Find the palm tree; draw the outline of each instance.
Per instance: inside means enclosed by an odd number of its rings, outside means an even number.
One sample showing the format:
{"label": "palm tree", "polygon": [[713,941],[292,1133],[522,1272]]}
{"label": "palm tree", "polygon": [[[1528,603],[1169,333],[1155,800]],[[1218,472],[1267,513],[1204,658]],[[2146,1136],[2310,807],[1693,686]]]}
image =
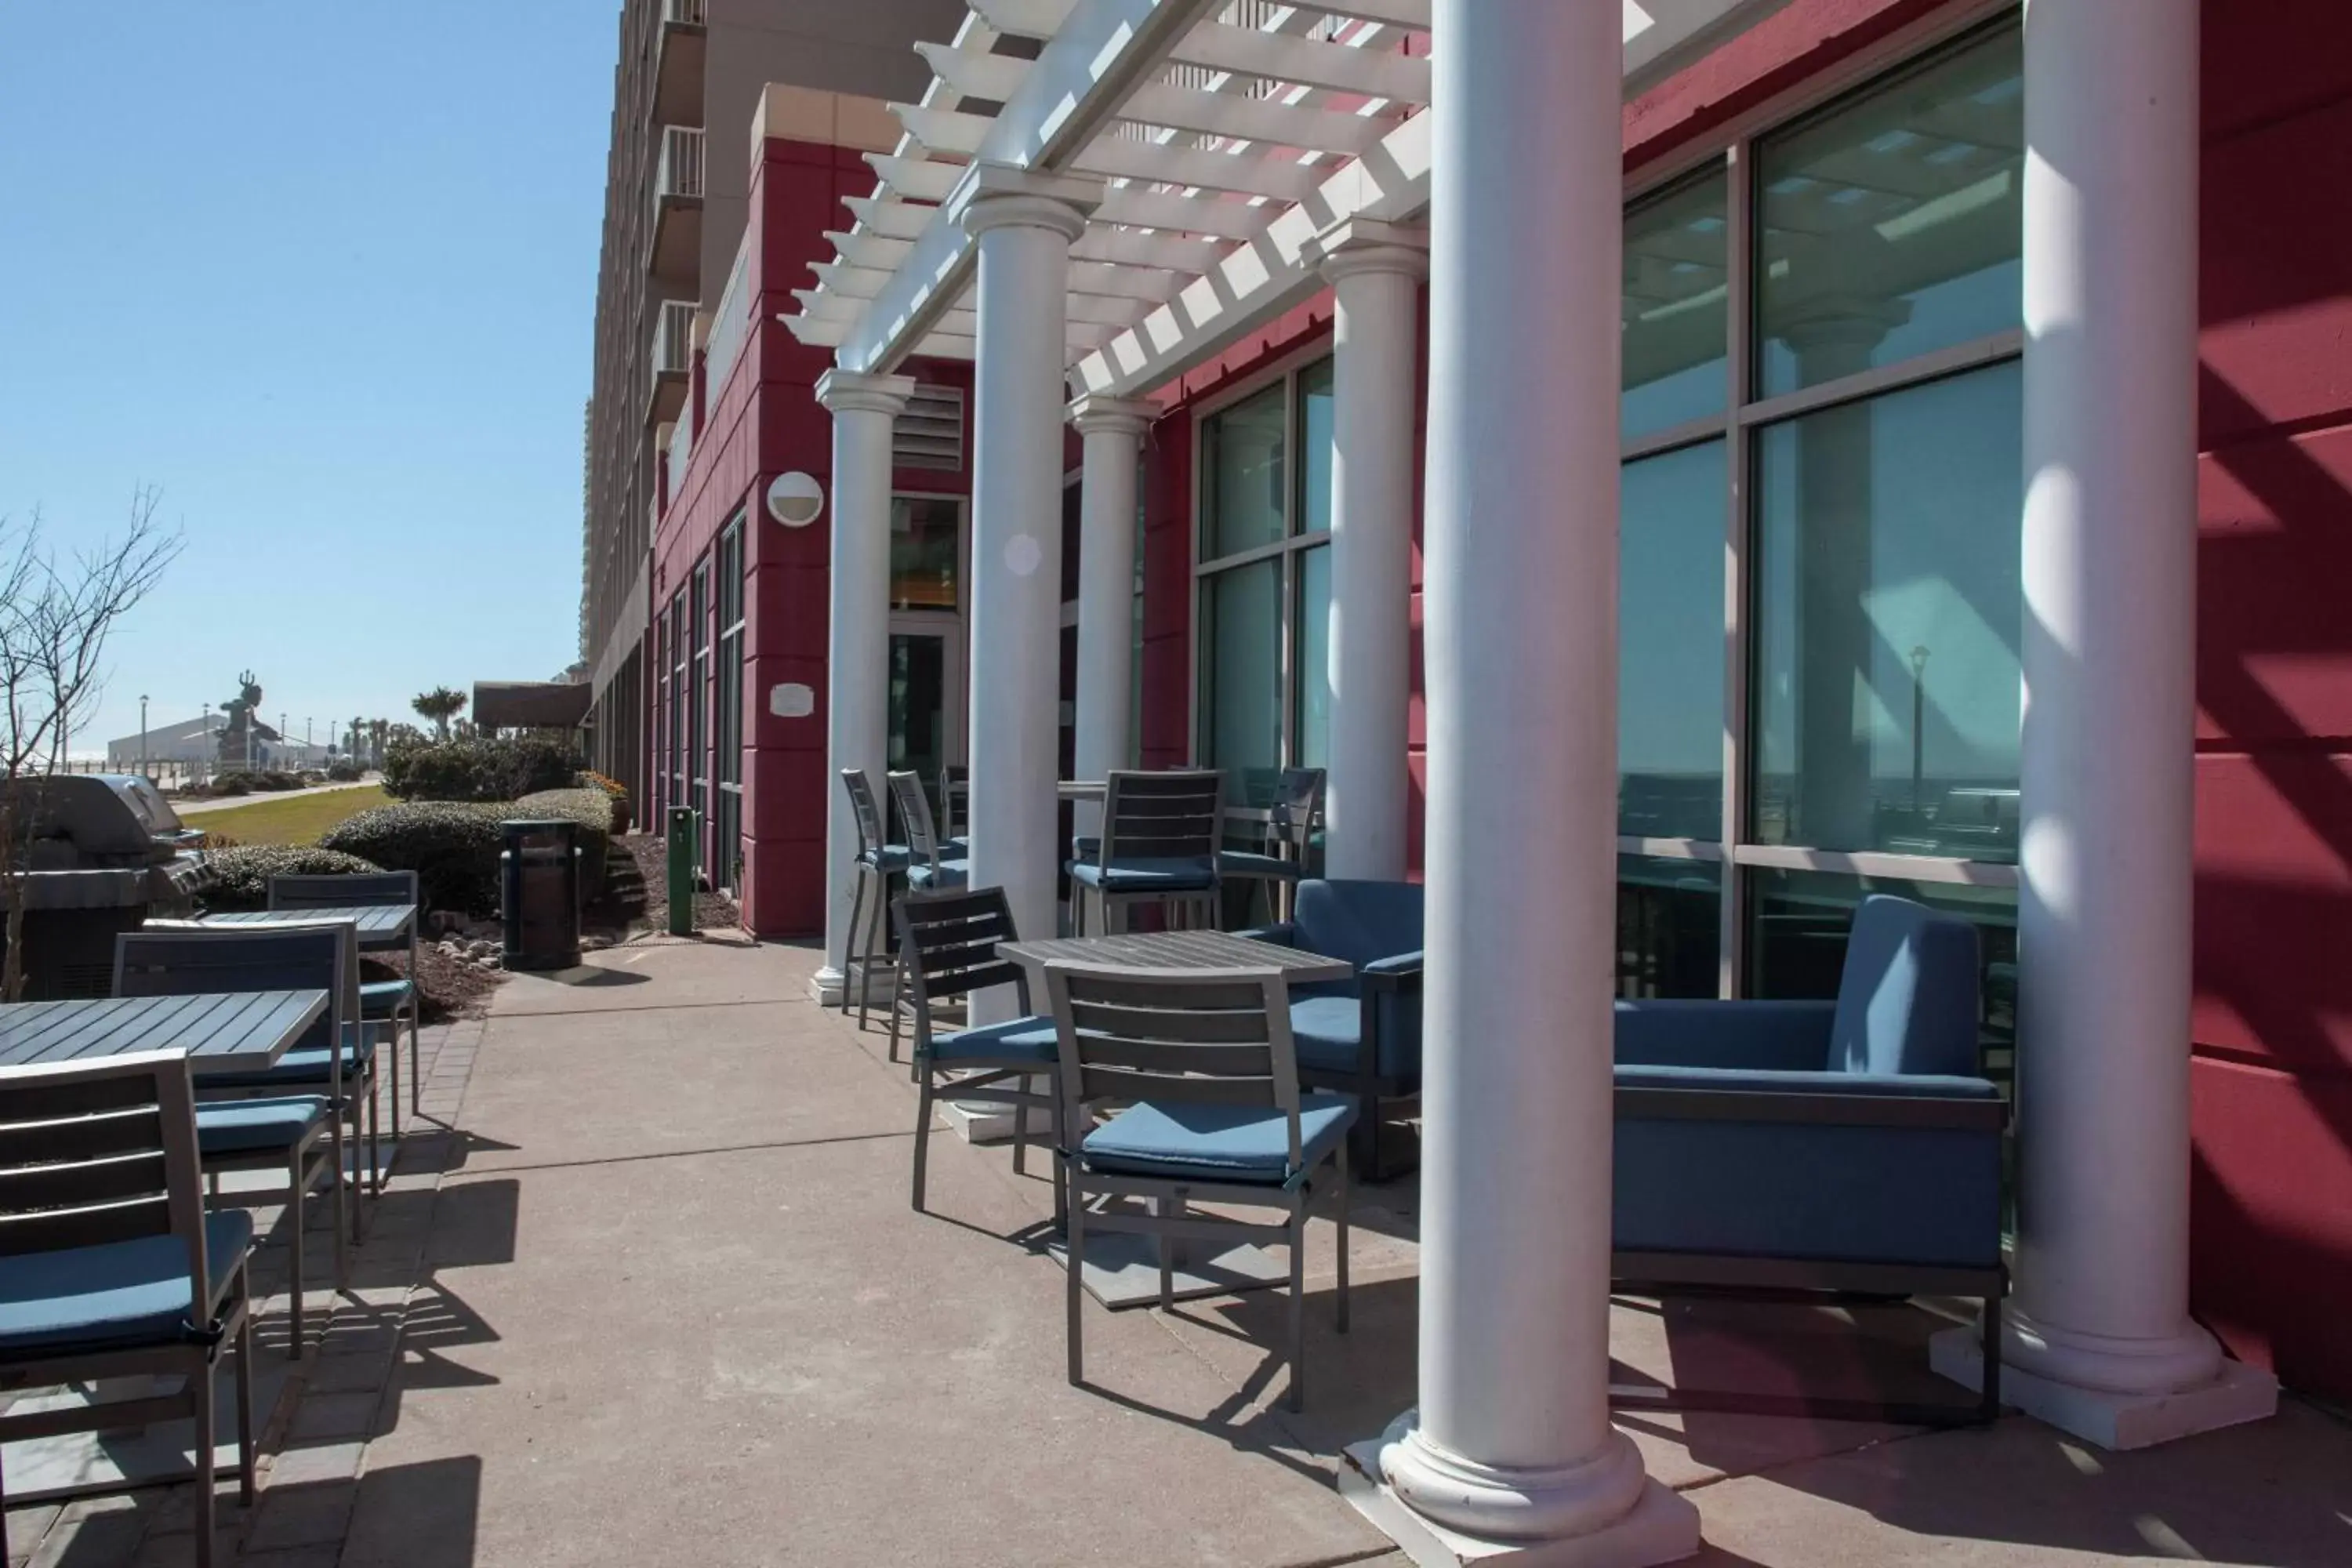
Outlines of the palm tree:
{"label": "palm tree", "polygon": [[436,741],[446,742],[450,737],[450,720],[467,706],[467,694],[442,686],[420,694],[413,700],[412,708],[417,714],[433,721],[436,727]]}

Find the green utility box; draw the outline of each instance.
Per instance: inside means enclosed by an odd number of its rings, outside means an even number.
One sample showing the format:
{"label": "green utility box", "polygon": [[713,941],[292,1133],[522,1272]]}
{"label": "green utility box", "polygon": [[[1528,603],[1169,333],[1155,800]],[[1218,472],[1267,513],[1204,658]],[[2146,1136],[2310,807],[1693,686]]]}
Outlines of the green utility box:
{"label": "green utility box", "polygon": [[691,807],[671,807],[667,815],[667,931],[674,936],[692,935],[699,840],[698,815]]}

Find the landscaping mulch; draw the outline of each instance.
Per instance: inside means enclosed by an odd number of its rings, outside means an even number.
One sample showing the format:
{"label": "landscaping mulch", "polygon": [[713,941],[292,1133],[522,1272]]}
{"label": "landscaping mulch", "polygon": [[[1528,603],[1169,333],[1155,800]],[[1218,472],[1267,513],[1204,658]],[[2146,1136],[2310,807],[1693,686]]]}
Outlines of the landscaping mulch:
{"label": "landscaping mulch", "polygon": [[[659,931],[667,928],[667,915],[666,839],[656,834],[630,834],[614,841],[616,847],[625,847],[634,861],[643,883],[643,909],[630,921],[634,930]],[[701,889],[696,895],[693,927],[697,931],[735,928],[740,926],[740,910],[733,899],[722,892]]]}
{"label": "landscaping mulch", "polygon": [[[420,1021],[426,1025],[482,1016],[488,1012],[489,995],[505,978],[502,971],[482,969],[428,942],[419,944],[417,984],[424,998]],[[361,964],[362,981],[404,978],[407,969],[406,955],[364,955]]]}

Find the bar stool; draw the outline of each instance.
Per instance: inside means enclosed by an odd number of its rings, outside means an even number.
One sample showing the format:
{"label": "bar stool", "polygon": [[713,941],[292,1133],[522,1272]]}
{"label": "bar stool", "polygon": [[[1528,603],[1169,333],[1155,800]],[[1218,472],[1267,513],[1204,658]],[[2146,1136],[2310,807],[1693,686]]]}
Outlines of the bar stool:
{"label": "bar stool", "polygon": [[1276,921],[1290,920],[1297,885],[1306,873],[1308,853],[1321,827],[1327,773],[1322,768],[1286,768],[1280,773],[1259,850],[1219,849],[1218,865],[1222,878],[1262,880],[1269,883],[1269,916]]}
{"label": "bar stool", "polygon": [[1223,828],[1224,773],[1213,769],[1158,772],[1112,771],[1108,776],[1101,837],[1093,860],[1075,858],[1065,867],[1072,879],[1074,933],[1086,934],[1085,891],[1091,890],[1100,909],[1105,934],[1125,929],[1126,921],[1113,915],[1137,903],[1158,904],[1171,920],[1181,910],[1198,910],[1212,926],[1220,888],[1218,856]]}
{"label": "bar stool", "polygon": [[[872,968],[878,958],[888,900],[889,879],[907,870],[910,857],[908,847],[886,843],[882,814],[870,781],[862,769],[843,769],[840,775],[851,801],[859,844],[855,857],[853,906],[844,948],[842,1012],[848,1014],[852,969],[856,971],[861,1031],[866,1022],[866,994]],[[869,917],[866,896],[869,883],[874,889]],[[862,957],[859,953],[861,924],[866,932]]]}

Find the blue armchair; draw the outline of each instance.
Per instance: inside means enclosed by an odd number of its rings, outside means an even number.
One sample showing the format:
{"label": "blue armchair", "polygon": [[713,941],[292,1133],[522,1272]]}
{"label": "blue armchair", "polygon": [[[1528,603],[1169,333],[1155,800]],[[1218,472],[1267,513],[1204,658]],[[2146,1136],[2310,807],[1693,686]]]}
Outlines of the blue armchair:
{"label": "blue armchair", "polygon": [[1383,1162],[1381,1102],[1420,1094],[1422,1028],[1420,997],[1424,889],[1418,883],[1308,879],[1298,883],[1290,920],[1241,934],[1351,963],[1358,972],[1350,981],[1295,985],[1290,992],[1292,1033],[1301,1084],[1351,1094],[1360,1103],[1349,1157],[1359,1181],[1380,1183],[1409,1167]]}
{"label": "blue armchair", "polygon": [[[1638,1294],[1682,1288],[1949,1295],[1983,1300],[1988,1352],[1981,1400],[1964,1418],[1990,1420],[1998,1413],[1999,1320],[2007,1281],[2001,1258],[2003,1100],[1979,1070],[1978,945],[1973,927],[1900,898],[1869,897],[1856,912],[1835,1002],[1619,1002],[1615,1020],[1613,1278]],[[1869,1405],[1683,1391],[1658,1397],[1620,1393],[1618,1404],[1942,1423],[1955,1416],[1950,1407]]]}

